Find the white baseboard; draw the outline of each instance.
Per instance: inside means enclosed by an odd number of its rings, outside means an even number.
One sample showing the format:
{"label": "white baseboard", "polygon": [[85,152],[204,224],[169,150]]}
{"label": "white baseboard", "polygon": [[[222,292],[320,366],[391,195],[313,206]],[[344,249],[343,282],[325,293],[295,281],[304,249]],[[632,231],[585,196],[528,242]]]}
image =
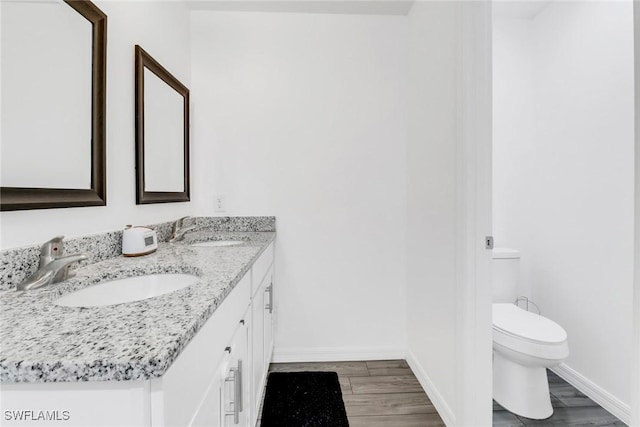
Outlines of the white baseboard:
{"label": "white baseboard", "polygon": [[406,360],[415,375],[442,419],[447,426],[455,426],[455,415],[446,401],[435,386],[426,372],[418,361],[413,353],[408,349]]}
{"label": "white baseboard", "polygon": [[273,363],[280,363],[303,362],[321,362],[344,361],[381,360],[401,359],[405,358],[406,353],[404,348],[376,347],[362,347],[348,348],[342,347],[330,348],[327,347],[323,348],[276,348],[273,354]]}
{"label": "white baseboard", "polygon": [[564,363],[552,369],[551,370],[566,381],[597,403],[612,414],[628,425],[630,425],[631,419],[631,410],[630,406],[622,401]]}

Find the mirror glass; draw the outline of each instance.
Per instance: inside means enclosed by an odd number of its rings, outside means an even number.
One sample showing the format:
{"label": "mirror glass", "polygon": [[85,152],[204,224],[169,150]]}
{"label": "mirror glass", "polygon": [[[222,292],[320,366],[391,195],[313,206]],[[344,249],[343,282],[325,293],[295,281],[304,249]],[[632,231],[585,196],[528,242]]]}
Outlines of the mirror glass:
{"label": "mirror glass", "polygon": [[184,192],[184,163],[176,159],[184,159],[184,100],[182,96],[147,68],[145,68],[144,73],[145,90],[144,95],[145,116],[144,127],[144,191],[149,192]]}
{"label": "mirror glass", "polygon": [[0,0],[0,211],[105,205],[106,166],[105,162],[106,50],[106,15],[89,0]]}
{"label": "mirror glass", "polygon": [[136,163],[137,204],[190,201],[189,154],[189,90],[166,69],[138,45],[135,50],[136,63],[135,68],[136,102]]}
{"label": "mirror glass", "polygon": [[91,189],[91,179],[92,23],[62,1],[33,2],[32,1],[1,1],[1,62],[2,66],[1,85],[1,186],[18,187],[61,188]]}

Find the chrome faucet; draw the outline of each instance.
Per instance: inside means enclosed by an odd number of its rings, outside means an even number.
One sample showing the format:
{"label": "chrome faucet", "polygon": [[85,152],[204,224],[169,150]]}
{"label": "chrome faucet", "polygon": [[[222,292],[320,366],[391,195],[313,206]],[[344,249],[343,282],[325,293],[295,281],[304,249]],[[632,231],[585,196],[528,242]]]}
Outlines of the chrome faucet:
{"label": "chrome faucet", "polygon": [[172,235],[169,241],[171,243],[179,241],[184,239],[184,235],[189,231],[194,229],[196,226],[190,226],[186,227],[182,224],[184,224],[184,220],[191,217],[186,216],[175,221],[173,228]]}
{"label": "chrome faucet", "polygon": [[63,241],[64,236],[57,236],[48,241],[41,246],[40,253],[40,261],[38,270],[24,281],[16,286],[16,290],[21,291],[37,289],[47,285],[61,282],[66,280],[74,275],[69,268],[72,263],[88,259],[88,254],[77,254],[64,256]]}

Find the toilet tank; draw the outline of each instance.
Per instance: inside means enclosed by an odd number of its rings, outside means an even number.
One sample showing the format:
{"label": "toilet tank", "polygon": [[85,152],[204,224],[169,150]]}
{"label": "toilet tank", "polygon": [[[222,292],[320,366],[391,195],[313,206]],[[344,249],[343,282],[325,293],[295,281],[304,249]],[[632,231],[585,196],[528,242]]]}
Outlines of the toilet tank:
{"label": "toilet tank", "polygon": [[492,251],[492,282],[493,302],[496,303],[514,302],[517,296],[520,270],[520,251],[508,248],[494,248]]}

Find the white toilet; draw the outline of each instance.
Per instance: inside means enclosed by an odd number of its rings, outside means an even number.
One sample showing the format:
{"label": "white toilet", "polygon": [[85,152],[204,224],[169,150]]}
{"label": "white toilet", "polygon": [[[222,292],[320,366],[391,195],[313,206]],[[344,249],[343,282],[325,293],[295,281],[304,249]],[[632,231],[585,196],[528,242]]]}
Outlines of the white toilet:
{"label": "white toilet", "polygon": [[517,250],[495,248],[493,252],[493,307],[492,311],[493,325],[493,398],[506,409],[518,415],[534,419],[544,419],[554,414],[550,399],[546,368],[555,366],[563,362],[569,355],[566,331],[556,323],[549,319],[518,307],[514,303],[518,293],[519,261],[520,255]]}

